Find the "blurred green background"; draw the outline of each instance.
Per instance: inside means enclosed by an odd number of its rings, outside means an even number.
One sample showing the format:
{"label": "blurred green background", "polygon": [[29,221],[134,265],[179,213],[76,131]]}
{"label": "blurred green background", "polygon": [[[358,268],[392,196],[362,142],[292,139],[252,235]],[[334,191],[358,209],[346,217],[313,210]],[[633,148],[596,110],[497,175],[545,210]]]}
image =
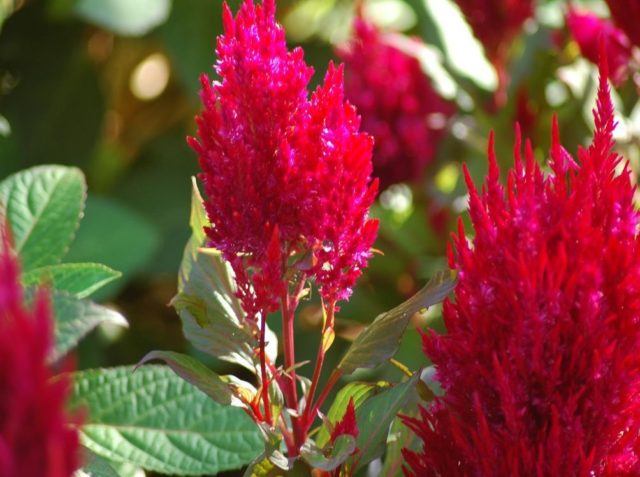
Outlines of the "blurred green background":
{"label": "blurred green background", "polygon": [[[90,190],[85,216],[67,261],[99,261],[121,271],[124,277],[96,297],[120,310],[131,322],[128,331],[101,327],[82,342],[77,354],[78,368],[135,363],[152,348],[193,352],[182,337],[179,319],[168,304],[176,290],[176,275],[189,231],[190,176],[198,172],[195,154],[186,146],[185,137],[194,133],[194,117],[199,110],[199,74],[213,72],[215,37],[222,31],[220,0],[0,0],[0,178],[31,165],[50,163],[76,165],[85,172]],[[349,302],[341,307],[338,336],[352,338],[362,324],[414,294],[435,271],[446,267],[445,251],[449,232],[467,205],[459,164],[466,161],[478,185],[486,169],[486,139],[491,129],[496,131],[498,153],[504,169],[512,163],[513,121],[521,120],[525,134],[533,139],[537,158],[544,163],[550,140],[551,111],[558,111],[563,143],[571,153],[590,138],[590,116],[595,90],[595,67],[579,57],[578,47],[567,38],[564,22],[565,1],[539,1],[535,15],[511,49],[509,102],[499,111],[487,112],[496,76],[451,0],[372,0],[364,4],[367,16],[382,28],[420,37],[427,43],[419,57],[440,93],[456,103],[459,111],[449,122],[436,158],[419,183],[396,185],[382,192],[372,214],[383,219],[376,254]],[[351,0],[278,0],[278,18],[285,25],[291,45],[303,45],[307,62],[315,67],[314,85],[323,75],[328,61],[335,58],[334,47],[348,39],[355,6]],[[614,95],[619,112],[618,147],[636,166],[640,133],[640,112],[636,85],[631,79]],[[314,358],[320,319],[318,304],[311,299],[300,307],[298,350],[300,361]],[[397,357],[413,370],[425,365],[415,327],[430,324],[442,329],[437,308],[414,322]],[[326,366],[331,369],[347,343],[339,339]],[[606,5],[599,1],[573,2],[606,15]],[[401,373],[390,367],[373,372],[379,377],[398,379]],[[234,12],[239,2],[229,2]]]}

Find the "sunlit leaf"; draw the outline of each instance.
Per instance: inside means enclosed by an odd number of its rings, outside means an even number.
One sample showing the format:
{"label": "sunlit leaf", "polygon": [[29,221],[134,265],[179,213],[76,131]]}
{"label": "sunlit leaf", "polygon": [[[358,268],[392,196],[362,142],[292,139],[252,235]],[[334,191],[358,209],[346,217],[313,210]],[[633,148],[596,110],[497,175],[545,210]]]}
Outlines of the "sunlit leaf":
{"label": "sunlit leaf", "polygon": [[[180,377],[195,386],[214,400],[223,405],[234,405],[242,407],[242,403],[234,394],[229,380],[222,377],[215,373],[198,360],[190,356],[184,354],[168,351],[152,351],[143,357],[138,365],[141,365],[152,360],[162,360]],[[246,389],[250,386],[247,382]],[[232,386],[237,386],[237,384],[232,384]]]}
{"label": "sunlit leaf", "polygon": [[263,449],[261,437],[255,426],[241,409],[219,405],[199,390],[163,366],[143,366],[134,373],[132,367],[92,370],[75,373],[72,406],[88,409],[87,418],[81,429],[81,441],[93,452],[115,462],[129,462],[148,470],[164,473],[184,475],[216,474],[225,470],[236,469],[251,462]]}
{"label": "sunlit leaf", "polygon": [[23,284],[27,286],[34,285],[47,285],[57,290],[66,292],[73,295],[78,298],[85,298],[108,283],[120,277],[121,273],[110,268],[105,265],[94,263],[65,263],[61,264],[37,268],[23,274],[22,279]]}
{"label": "sunlit leaf", "polygon": [[66,253],[78,227],[84,205],[86,194],[86,187],[83,174],[79,169],[61,166],[38,166],[17,173],[10,176],[0,183],[0,207],[6,210],[6,218],[10,226],[15,249],[18,253],[24,271],[29,271],[35,268],[58,263]]}
{"label": "sunlit leaf", "polygon": [[193,235],[186,246],[179,274],[178,293],[172,302],[182,321],[185,337],[198,349],[206,353],[224,360],[238,364],[252,371],[255,371],[253,349],[257,344],[251,332],[243,323],[244,313],[235,294],[235,287],[230,268],[217,251],[203,248],[205,239],[202,230],[203,216],[202,201],[194,183],[194,189],[191,218]]}
{"label": "sunlit leaf", "polygon": [[[63,356],[79,343],[83,337],[101,323],[110,323],[122,326],[128,326],[126,319],[116,311],[85,299],[79,299],[64,292],[53,290],[51,296],[55,320],[55,347],[51,359],[56,360]],[[33,295],[33,291],[30,291],[29,295]]]}

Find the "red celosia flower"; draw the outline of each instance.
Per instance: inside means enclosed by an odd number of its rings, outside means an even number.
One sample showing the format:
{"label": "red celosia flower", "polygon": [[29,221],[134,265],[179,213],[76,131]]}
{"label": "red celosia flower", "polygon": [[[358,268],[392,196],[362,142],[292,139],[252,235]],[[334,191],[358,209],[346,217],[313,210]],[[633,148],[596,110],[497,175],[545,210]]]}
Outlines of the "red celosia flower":
{"label": "red celosia flower", "polygon": [[429,409],[422,409],[420,418],[405,420],[425,443],[422,452],[405,451],[408,476],[611,476],[640,475],[640,242],[638,231],[640,216],[634,207],[629,167],[612,150],[614,121],[605,65],[602,66],[593,140],[588,149],[578,150],[578,164],[559,143],[557,124],[554,119],[550,174],[545,174],[535,161],[529,142],[523,164],[517,139],[514,168],[509,172],[505,198],[491,138],[489,148],[489,173],[483,192],[478,193],[466,172],[470,195],[470,214],[476,235],[471,246],[461,225],[449,263],[460,272],[454,300],[445,302],[443,314],[448,333],[442,337],[432,333],[424,338],[424,350],[433,362],[445,394]]}
{"label": "red celosia flower", "polygon": [[359,430],[357,424],[355,410],[355,406],[352,398],[350,398],[347,408],[343,416],[336,424],[331,434],[330,440],[333,444],[340,435],[347,434],[357,438],[359,434]]}
{"label": "red celosia flower", "polygon": [[235,19],[224,4],[224,34],[218,38],[216,70],[222,81],[212,83],[203,74],[202,81],[204,110],[198,120],[198,138],[189,141],[199,156],[207,198],[205,205],[211,224],[206,231],[212,245],[222,251],[234,268],[243,305],[250,317],[273,310],[286,287],[285,271],[290,257],[298,253],[315,253],[316,267],[305,272],[315,276],[325,299],[333,301],[345,298],[369,256],[377,225],[366,217],[377,186],[368,184],[371,170],[371,138],[358,132],[359,120],[353,108],[343,102],[342,69],[330,67],[324,83],[309,100],[307,88],[313,70],[305,64],[301,48],[288,52],[283,29],[275,23],[275,0],[265,0],[262,6],[255,6],[251,0],[245,0]]}
{"label": "red celosia flower", "polygon": [[32,310],[25,308],[19,280],[19,267],[5,240],[0,245],[0,384],[0,474],[4,477],[70,477],[78,465],[78,453],[79,445],[77,432],[69,426],[69,420],[64,408],[68,394],[69,380],[63,377],[53,377],[45,362],[52,345],[52,327],[50,306],[46,294],[38,292]]}
{"label": "red celosia flower", "polygon": [[519,125],[524,135],[529,136],[535,133],[536,129],[536,125],[538,120],[539,110],[538,106],[535,101],[530,98],[528,90],[525,86],[521,86],[516,93],[515,120]]}
{"label": "red celosia flower", "polygon": [[604,41],[610,68],[611,78],[615,85],[619,85],[626,79],[632,54],[630,42],[622,30],[618,29],[609,21],[587,12],[580,13],[570,9],[567,15],[567,25],[573,38],[579,45],[582,55],[593,63],[597,64],[599,59],[599,48],[600,40]]}
{"label": "red celosia flower", "polygon": [[525,21],[533,15],[533,0],[455,0],[471,27],[475,35],[483,45],[487,55],[498,71],[499,76],[504,74],[504,68],[509,47],[513,40],[520,32]]}
{"label": "red celosia flower", "polygon": [[633,44],[640,47],[640,26],[639,22],[640,16],[640,2],[637,0],[606,0],[613,18],[618,27],[624,31]]}
{"label": "red celosia flower", "polygon": [[337,52],[346,65],[346,96],[355,105],[362,116],[362,128],[375,137],[374,156],[374,175],[379,177],[384,188],[394,183],[421,179],[424,169],[433,159],[436,147],[444,131],[445,120],[455,112],[453,106],[441,98],[431,85],[417,58],[393,46],[391,36],[382,33],[361,18],[357,18],[354,27],[354,37],[351,43]]}

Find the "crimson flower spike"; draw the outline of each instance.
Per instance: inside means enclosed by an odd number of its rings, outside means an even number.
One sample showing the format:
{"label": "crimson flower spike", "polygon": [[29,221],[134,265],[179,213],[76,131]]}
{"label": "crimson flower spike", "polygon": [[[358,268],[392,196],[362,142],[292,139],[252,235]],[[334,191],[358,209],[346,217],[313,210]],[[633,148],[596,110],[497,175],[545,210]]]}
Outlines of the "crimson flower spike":
{"label": "crimson flower spike", "polygon": [[313,71],[304,61],[301,48],[288,51],[283,30],[275,21],[275,0],[266,0],[256,7],[251,0],[245,0],[235,18],[224,4],[224,34],[218,38],[216,71],[221,80],[213,83],[203,74],[201,95],[204,109],[199,117],[197,138],[189,138],[189,143],[198,154],[207,198],[204,205],[211,223],[206,232],[212,246],[218,248],[234,269],[243,306],[250,319],[275,310],[286,289],[285,269],[294,255],[314,254],[313,268],[304,270],[307,276],[315,279],[324,300],[332,302],[346,298],[370,255],[369,250],[377,233],[377,222],[368,218],[368,211],[377,191],[377,182],[370,184],[372,139],[359,131],[359,119],[354,109],[344,101],[342,67],[329,66],[324,82],[309,99],[307,87]]}
{"label": "crimson flower spike", "polygon": [[0,228],[0,384],[0,474],[4,477],[71,477],[79,464],[79,443],[77,431],[70,426],[71,420],[65,410],[65,403],[69,393],[69,379],[65,377],[53,377],[46,363],[52,345],[53,331],[51,308],[47,294],[43,291],[37,292],[32,309],[25,308],[23,294],[19,279],[19,265],[11,250],[4,223]]}
{"label": "crimson flower spike", "polygon": [[550,172],[546,175],[535,161],[528,141],[522,163],[519,133],[516,142],[515,167],[509,171],[506,190],[499,181],[492,141],[489,150],[490,172],[483,191],[477,191],[469,179],[470,214],[475,234],[472,246],[461,224],[449,258],[459,277],[454,301],[446,300],[443,311],[447,335],[424,334],[423,349],[435,366],[444,394],[428,408],[421,408],[419,417],[404,420],[423,442],[422,451],[404,450],[407,476],[457,476],[480,475],[509,476],[555,475],[640,476],[640,239],[638,235],[640,216],[633,203],[634,191],[628,165],[618,168],[623,159],[613,151],[614,111],[609,90],[607,62],[601,45],[599,90],[594,114],[595,130],[590,147],[579,149],[577,161],[561,146],[556,119],[553,124]]}
{"label": "crimson flower spike", "polygon": [[[391,34],[386,34],[364,19],[361,12],[354,22],[354,35],[350,42],[337,50],[338,55],[346,64],[346,95],[362,115],[362,128],[375,138],[373,157],[374,175],[380,178],[382,189],[399,182],[417,182],[421,180],[427,166],[435,157],[437,146],[445,132],[446,121],[455,111],[454,106],[440,97],[423,70],[417,57],[403,50],[393,43],[396,39]],[[416,49],[422,48],[420,40],[406,38],[407,45]]]}
{"label": "crimson flower spike", "polygon": [[640,3],[636,0],[606,0],[610,10],[613,19],[617,26],[624,31],[633,44],[640,47],[640,24],[638,20],[640,17]]}
{"label": "crimson flower spike", "polygon": [[534,15],[534,2],[530,0],[455,0],[461,10],[475,35],[482,44],[489,59],[497,72],[499,82],[496,97],[497,106],[501,106],[506,100],[506,90],[508,79],[507,65],[509,50],[513,41],[521,31],[526,20]]}

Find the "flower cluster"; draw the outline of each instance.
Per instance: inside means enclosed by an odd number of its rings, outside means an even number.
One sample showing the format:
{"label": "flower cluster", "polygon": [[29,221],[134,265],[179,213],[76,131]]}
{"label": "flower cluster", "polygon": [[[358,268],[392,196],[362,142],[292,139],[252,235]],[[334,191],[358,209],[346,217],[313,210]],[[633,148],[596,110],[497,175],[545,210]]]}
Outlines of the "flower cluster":
{"label": "flower cluster", "polygon": [[567,25],[583,56],[597,65],[599,58],[599,49],[600,41],[603,41],[610,67],[611,81],[617,85],[622,84],[629,74],[629,64],[632,54],[630,42],[625,33],[609,21],[589,12],[578,12],[571,7],[567,15]]}
{"label": "flower cluster", "polygon": [[640,18],[640,3],[636,0],[606,0],[615,23],[619,28],[623,30],[631,42],[640,48],[640,26],[637,19]]}
{"label": "flower cluster", "polygon": [[0,392],[0,475],[7,477],[71,477],[78,465],[78,436],[76,431],[69,427],[69,419],[64,409],[68,391],[69,380],[60,376],[52,380],[52,375],[46,364],[46,359],[52,345],[52,327],[50,306],[46,295],[42,292],[37,294],[32,310],[24,308],[22,291],[19,282],[19,267],[9,248],[7,239],[0,242],[0,381],[2,385]]}
{"label": "flower cluster", "polygon": [[[354,26],[354,38],[347,46],[338,50],[338,54],[346,64],[346,96],[355,105],[362,116],[362,128],[375,138],[374,155],[374,175],[380,179],[383,188],[398,182],[419,180],[434,156],[437,145],[445,129],[446,119],[454,113],[453,106],[441,98],[433,88],[416,57],[405,52],[393,45],[391,36],[383,33],[358,16]],[[418,44],[417,39],[410,40]]]}
{"label": "flower cluster", "polygon": [[471,245],[461,224],[449,264],[460,272],[454,300],[445,302],[443,314],[448,333],[444,335],[424,335],[424,351],[433,362],[445,394],[428,409],[422,409],[420,418],[405,420],[425,443],[422,452],[405,451],[408,475],[421,476],[640,475],[640,264],[639,213],[634,209],[630,169],[612,149],[614,121],[606,64],[601,65],[593,142],[587,149],[579,149],[577,163],[560,144],[557,123],[554,119],[549,175],[544,173],[534,159],[530,143],[526,144],[523,162],[518,138],[515,149],[515,167],[509,172],[506,192],[501,181],[491,139],[489,149],[489,174],[481,194],[466,173],[470,196],[470,213],[476,236]]}
{"label": "flower cluster", "polygon": [[301,48],[288,52],[283,30],[275,21],[275,0],[267,0],[259,7],[246,0],[234,19],[228,7],[224,5],[224,34],[218,38],[216,72],[222,80],[213,83],[203,74],[201,95],[205,110],[198,118],[198,138],[188,140],[198,154],[207,198],[205,205],[211,224],[206,231],[212,245],[221,251],[234,268],[243,306],[250,317],[275,309],[287,286],[286,271],[298,260],[296,269],[315,279],[325,300],[332,302],[346,298],[368,259],[377,230],[377,222],[368,219],[368,210],[377,192],[377,182],[370,184],[372,139],[359,131],[359,119],[354,109],[343,100],[343,68],[330,66],[323,83],[310,98],[306,88],[314,70],[305,64]]}
{"label": "flower cluster", "polygon": [[533,15],[533,0],[455,0],[471,27],[475,35],[483,45],[489,59],[497,69],[499,74],[504,67],[511,42],[520,32],[525,21]]}

